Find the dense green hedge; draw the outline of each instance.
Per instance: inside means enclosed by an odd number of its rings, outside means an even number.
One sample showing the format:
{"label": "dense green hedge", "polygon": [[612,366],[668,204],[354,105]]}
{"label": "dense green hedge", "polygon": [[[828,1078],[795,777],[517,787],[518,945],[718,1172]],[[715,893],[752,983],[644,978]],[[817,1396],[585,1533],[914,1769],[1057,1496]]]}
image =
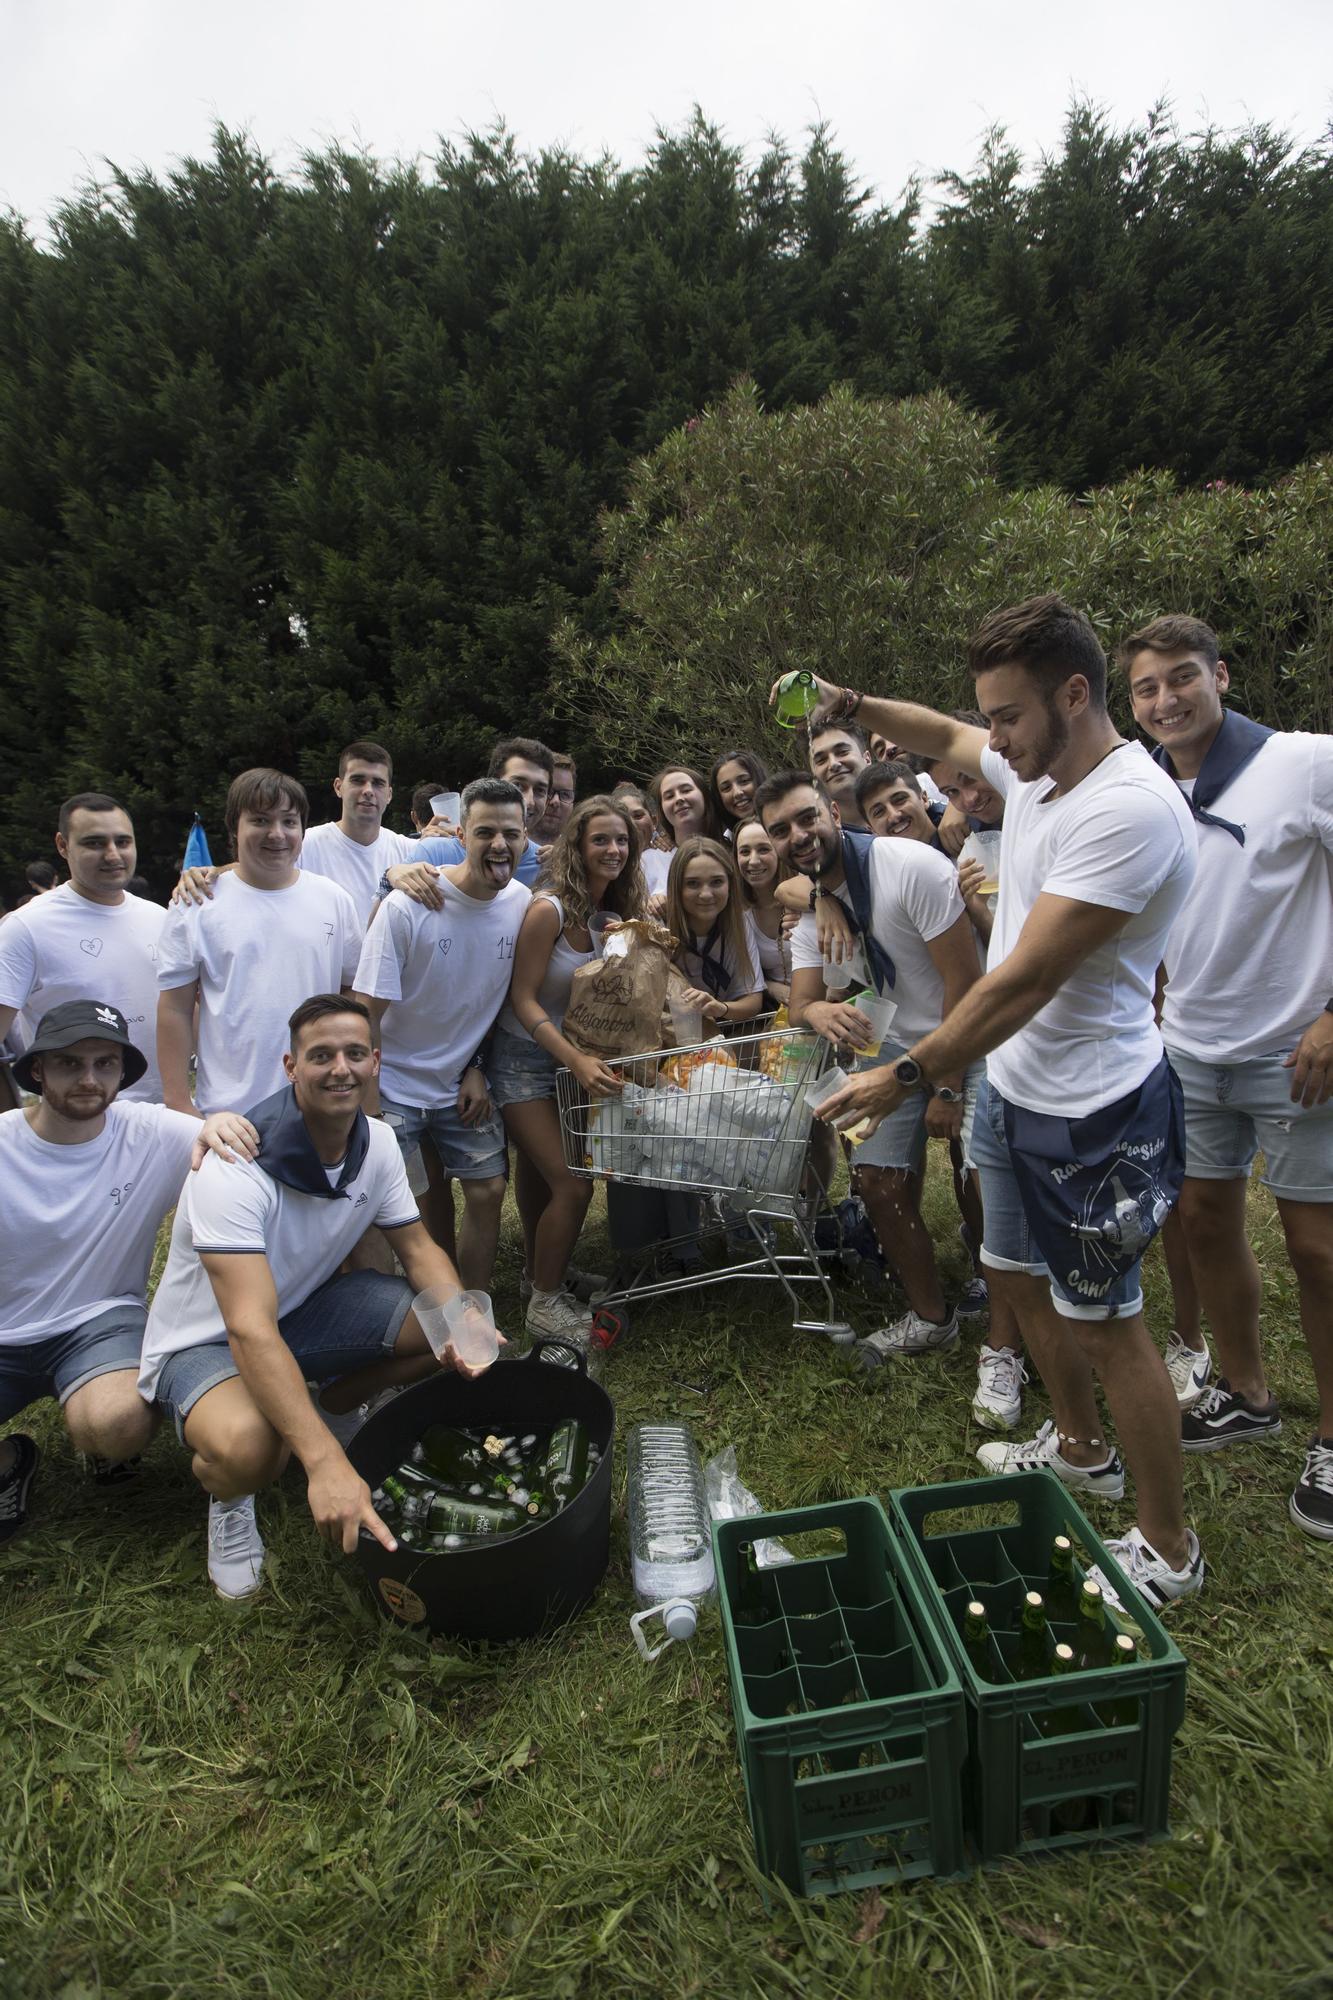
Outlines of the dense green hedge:
{"label": "dense green hedge", "polygon": [[[49,248],[0,223],[0,682],[12,779],[0,794],[0,887],[48,841],[56,800],[84,783],[115,788],[135,809],[147,858],[167,866],[195,804],[216,824],[227,773],[272,758],[322,787],[336,746],[354,732],[387,735],[406,779],[466,777],[497,728],[571,729],[550,683],[556,626],[636,647],[596,556],[599,514],[624,502],[631,465],[668,441],[639,487],[665,478],[690,421],[747,375],[768,411],[795,417],[843,382],[863,398],[928,400],[863,420],[909,438],[923,421],[962,458],[894,475],[942,498],[956,543],[969,520],[985,538],[966,575],[923,544],[911,569],[885,551],[883,618],[906,662],[960,630],[983,588],[1006,597],[1067,540],[1068,587],[1113,621],[1134,603],[1135,536],[1200,535],[1224,567],[1265,508],[1264,547],[1306,517],[1292,497],[1174,499],[1155,476],[1073,515],[1047,481],[1076,494],[1155,464],[1186,482],[1268,483],[1333,444],[1333,183],[1327,146],[1298,156],[1268,132],[1179,140],[1159,118],[1124,134],[1076,107],[1061,151],[1030,177],[996,134],[971,178],[947,178],[927,223],[913,188],[896,207],[874,208],[823,131],[797,160],[777,144],[752,168],[700,116],[631,172],[557,153],[526,159],[503,133],[446,150],[423,172],[330,150],[282,181],[247,142],[220,130],[213,155],[168,177],[118,173],[62,210]],[[1242,637],[1295,648],[1295,680],[1322,656],[1304,574],[1238,584],[1229,571],[1223,613],[1246,608]],[[794,645],[797,610],[830,586],[786,572],[766,614]],[[569,746],[623,765],[633,747],[588,724]],[[841,397],[827,407],[855,454],[862,417]],[[874,630],[873,575],[861,573],[859,615]],[[1313,715],[1299,688],[1284,691],[1281,715]],[[985,434],[934,397],[995,418]],[[1145,548],[1141,561],[1165,589],[1174,573]],[[965,460],[982,484],[957,514]],[[830,464],[823,506],[850,485]],[[1315,509],[1321,472],[1297,476]],[[1204,555],[1179,581],[1203,587]]]}

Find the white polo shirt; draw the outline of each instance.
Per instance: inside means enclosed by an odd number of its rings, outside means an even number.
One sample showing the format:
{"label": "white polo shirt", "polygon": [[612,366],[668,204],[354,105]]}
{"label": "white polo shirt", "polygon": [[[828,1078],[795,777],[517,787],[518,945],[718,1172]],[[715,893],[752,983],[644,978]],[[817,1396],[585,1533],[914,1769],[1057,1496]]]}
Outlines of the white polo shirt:
{"label": "white polo shirt", "polygon": [[1156,975],[1170,932],[1186,903],[1197,866],[1194,824],[1176,785],[1139,744],[1127,743],[1113,751],[1067,794],[1051,799],[1056,784],[1048,777],[1024,784],[990,748],[982,749],[982,776],[1006,798],[999,890],[987,967],[992,974],[1012,952],[1036,899],[1044,893],[1132,914],[1123,929],[1083,960],[1048,1004],[986,1058],[988,1076],[1005,1098],[1027,1109],[1065,1118],[1083,1117],[1129,1094],[1160,1062],[1164,1045],[1153,1015]]}
{"label": "white polo shirt", "polygon": [[[1198,869],[1193,889],[1166,939],[1164,961],[1168,977],[1161,1024],[1166,1043],[1206,1063],[1229,1065],[1290,1051],[1333,996],[1333,736],[1291,731],[1272,735],[1208,809],[1244,829],[1244,846],[1222,828],[1197,823]],[[1187,794],[1193,782],[1176,781]]]}
{"label": "white polo shirt", "polygon": [[374,841],[362,846],[345,833],[337,820],[309,828],[304,835],[299,864],[303,872],[328,878],[346,891],[353,901],[363,934],[379,896],[380,879],[389,867],[416,858],[416,840],[381,827]]}
{"label": "white polo shirt", "polygon": [[380,1092],[392,1103],[422,1110],[454,1105],[463,1069],[475,1055],[507,997],[512,974],[516,937],[530,901],[530,890],[512,879],[492,900],[471,898],[442,875],[437,881],[444,907],[433,911],[394,890],[381,905],[367,933],[353,982],[355,991],[390,1001],[381,1026]]}
{"label": "white polo shirt", "polygon": [[143,1305],[158,1231],[188,1176],[192,1149],[201,1129],[197,1118],[119,1096],[108,1108],[100,1135],[76,1144],[54,1144],[37,1136],[21,1108],[0,1115],[0,1184],[4,1190],[3,1225],[0,1229],[0,1346],[18,1346],[69,1331],[117,1305]]}
{"label": "white polo shirt", "polygon": [[278,1318],[297,1307],[334,1273],[370,1225],[394,1228],[419,1219],[395,1137],[383,1122],[370,1120],[366,1156],[343,1192],[326,1198],[299,1191],[271,1178],[257,1161],[228,1163],[211,1154],[184,1190],[176,1210],[166,1267],[154,1298],[145,1335],[139,1385],[140,1394],[151,1402],[165,1358],[186,1348],[228,1339],[225,1324],[199,1252],[262,1254],[267,1259],[277,1294]]}
{"label": "white polo shirt", "polygon": [[[883,996],[895,1000],[898,1008],[889,1032],[894,1042],[907,1047],[941,1024],[945,983],[926,946],[950,928],[965,911],[953,863],[922,842],[883,837],[872,842],[870,858],[872,928],[877,941],[895,962],[897,981]],[[813,912],[801,915],[791,941],[791,970],[823,966]],[[834,893],[850,909],[850,897],[844,885]]]}
{"label": "white polo shirt", "polygon": [[284,1084],[283,1055],[289,1044],[288,1019],[297,1006],[317,993],[335,993],[352,982],[362,932],[350,895],[334,883],[314,874],[301,874],[289,888],[269,891],[252,888],[233,871],[218,876],[212,900],[202,905],[177,905],[168,911],[159,944],[158,984],[172,990],[198,979],[200,996],[195,1104],[204,1115],[219,1109],[247,1110]]}
{"label": "white polo shirt", "polygon": [[42,1015],[57,1006],[79,998],[115,1005],[125,1017],[130,1037],[149,1065],[143,1079],[120,1094],[120,1099],[161,1102],[163,1092],[157,1063],[156,1036],[158,944],[167,914],[160,906],[127,892],[117,905],[95,904],[68,883],[14,911],[0,926],[0,1006],[18,1007],[16,1043],[21,1050],[31,1043]]}

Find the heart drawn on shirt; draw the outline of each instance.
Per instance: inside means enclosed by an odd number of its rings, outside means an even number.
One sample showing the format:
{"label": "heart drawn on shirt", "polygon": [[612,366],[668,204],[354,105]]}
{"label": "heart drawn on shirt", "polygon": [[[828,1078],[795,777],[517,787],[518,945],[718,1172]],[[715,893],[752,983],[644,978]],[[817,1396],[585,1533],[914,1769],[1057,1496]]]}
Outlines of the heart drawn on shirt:
{"label": "heart drawn on shirt", "polygon": [[80,940],[80,949],[86,954],[94,958],[100,955],[102,948],[102,940],[98,938]]}

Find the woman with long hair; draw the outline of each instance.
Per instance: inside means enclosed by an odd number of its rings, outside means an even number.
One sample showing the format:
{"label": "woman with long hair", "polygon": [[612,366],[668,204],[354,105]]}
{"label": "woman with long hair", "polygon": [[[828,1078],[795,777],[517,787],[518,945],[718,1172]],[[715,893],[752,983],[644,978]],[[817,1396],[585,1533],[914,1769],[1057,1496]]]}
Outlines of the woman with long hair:
{"label": "woman with long hair", "polygon": [[733,839],[738,824],[752,814],[755,792],[768,776],[766,765],[756,753],[743,747],[724,750],[714,761],[709,776],[709,794],[713,804],[716,823],[724,830],[724,838]]}
{"label": "woman with long hair", "polygon": [[743,901],[752,923],[766,1000],[775,1007],[786,1005],[789,998],[791,973],[790,952],[784,929],[788,914],[776,898],[776,887],[785,874],[773,843],[761,821],[753,816],[736,821],[732,849]]}
{"label": "woman with long hair", "polygon": [[667,836],[663,833],[644,790],[631,781],[625,780],[615,784],[611,796],[616,805],[627,813],[639,836],[639,858],[650,899],[664,896],[670,861],[670,854]]}
{"label": "woman with long hair", "polygon": [[763,978],[759,968],[759,948],[752,921],[748,921],[734,864],[726,848],[715,839],[692,835],[677,847],[668,877],[666,923],[678,941],[676,964],[688,983],[688,1003],[699,1008],[706,1021],[727,1024],[750,1020],[762,1010]]}
{"label": "woman with long hair", "polygon": [[497,1022],[488,1069],[491,1090],[516,1149],[515,1195],[524,1232],[526,1273],[532,1288],[525,1315],[528,1332],[587,1339],[591,1316],[569,1287],[592,1288],[569,1265],[591,1197],[591,1181],[573,1176],[565,1165],[557,1100],[556,1070],[565,1065],[591,1099],[621,1090],[621,1076],[600,1059],[575,1048],[562,1034],[574,973],[596,956],[590,922],[600,912],[623,920],[642,915],[646,902],[637,831],[625,807],[604,794],[578,803],[550,850],[519,932],[509,999]]}

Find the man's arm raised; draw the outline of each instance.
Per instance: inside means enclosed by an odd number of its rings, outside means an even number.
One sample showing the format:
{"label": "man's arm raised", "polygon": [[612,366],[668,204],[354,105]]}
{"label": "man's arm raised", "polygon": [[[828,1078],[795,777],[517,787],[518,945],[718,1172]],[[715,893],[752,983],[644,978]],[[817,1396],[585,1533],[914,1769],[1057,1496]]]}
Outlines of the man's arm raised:
{"label": "man's arm raised", "polygon": [[[880,733],[906,749],[938,761],[944,761],[980,777],[980,756],[988,740],[986,730],[954,721],[951,717],[923,706],[865,694],[861,698],[851,718],[867,733]],[[843,688],[816,676],[821,701],[809,719],[810,724],[848,719]],[[775,701],[779,682],[775,682],[770,693],[770,705]]]}

